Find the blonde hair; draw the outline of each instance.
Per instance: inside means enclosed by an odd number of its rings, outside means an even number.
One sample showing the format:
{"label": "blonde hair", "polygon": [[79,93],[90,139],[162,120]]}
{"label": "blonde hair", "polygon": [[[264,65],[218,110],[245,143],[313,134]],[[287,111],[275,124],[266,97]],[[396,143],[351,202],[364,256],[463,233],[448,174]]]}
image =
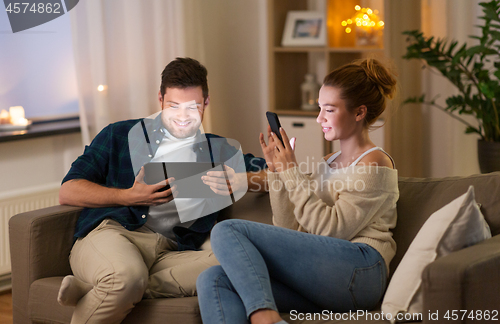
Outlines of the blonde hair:
{"label": "blonde hair", "polygon": [[371,126],[386,109],[386,103],[387,99],[392,99],[395,95],[397,82],[395,76],[382,64],[378,60],[370,58],[344,65],[331,72],[324,78],[323,85],[339,88],[341,92],[341,97],[346,103],[346,108],[351,112],[356,108],[365,105],[367,108],[367,113],[365,117],[365,123],[366,127]]}

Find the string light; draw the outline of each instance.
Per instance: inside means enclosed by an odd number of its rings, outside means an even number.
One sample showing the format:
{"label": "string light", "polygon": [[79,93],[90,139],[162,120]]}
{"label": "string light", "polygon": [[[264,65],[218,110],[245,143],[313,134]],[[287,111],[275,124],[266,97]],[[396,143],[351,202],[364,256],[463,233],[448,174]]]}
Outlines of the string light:
{"label": "string light", "polygon": [[379,11],[377,10],[373,10],[370,8],[363,8],[359,5],[356,5],[355,8],[356,12],[355,16],[350,19],[345,20],[340,23],[345,29],[345,33],[352,33],[352,25],[354,24],[358,27],[363,28],[366,32],[370,32],[374,30],[380,30],[384,28],[384,22],[378,17]]}

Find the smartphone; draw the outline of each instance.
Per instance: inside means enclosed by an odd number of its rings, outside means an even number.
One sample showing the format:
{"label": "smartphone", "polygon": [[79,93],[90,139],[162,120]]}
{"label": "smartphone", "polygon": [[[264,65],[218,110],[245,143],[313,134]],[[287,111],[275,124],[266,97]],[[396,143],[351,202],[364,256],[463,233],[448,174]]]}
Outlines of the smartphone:
{"label": "smartphone", "polygon": [[284,147],[284,143],[282,137],[280,133],[280,129],[281,125],[278,117],[276,113],[270,112],[269,111],[265,113],[272,132],[275,133],[281,142]]}

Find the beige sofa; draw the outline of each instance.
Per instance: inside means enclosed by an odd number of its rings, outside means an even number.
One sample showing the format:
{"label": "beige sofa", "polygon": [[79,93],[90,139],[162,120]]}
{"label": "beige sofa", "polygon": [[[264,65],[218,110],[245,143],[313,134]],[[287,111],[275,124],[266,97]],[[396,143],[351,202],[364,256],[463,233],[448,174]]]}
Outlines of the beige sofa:
{"label": "beige sofa", "polygon": [[[436,179],[399,178],[400,199],[398,205],[398,225],[394,232],[394,237],[398,245],[397,255],[391,264],[391,273],[396,268],[412,240],[428,217],[435,211],[465,192],[470,185],[475,186],[476,200],[482,205],[481,209],[492,230],[493,238],[463,250],[453,253],[430,264],[423,273],[424,313],[439,311],[442,315],[447,310],[500,310],[500,234],[500,171],[492,174]],[[62,277],[71,273],[68,261],[68,256],[73,240],[74,227],[81,209],[68,206],[57,206],[16,215],[9,221],[12,271],[14,323],[69,323],[73,308],[58,305],[56,298]],[[201,323],[196,297],[184,298],[144,300],[137,304],[123,323],[177,323],[182,324]],[[234,218],[248,219],[268,223],[272,222],[268,194],[247,194],[244,198],[222,212],[221,219]],[[335,323],[324,321],[289,321],[293,323]],[[383,323],[383,321],[360,321],[367,323]],[[424,315],[424,322],[429,321]]]}

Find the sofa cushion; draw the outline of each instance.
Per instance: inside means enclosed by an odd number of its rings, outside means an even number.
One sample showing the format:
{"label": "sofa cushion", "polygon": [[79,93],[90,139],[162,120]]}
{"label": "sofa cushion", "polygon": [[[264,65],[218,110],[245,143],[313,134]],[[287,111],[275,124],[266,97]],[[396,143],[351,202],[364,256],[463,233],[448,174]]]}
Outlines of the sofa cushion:
{"label": "sofa cushion", "polygon": [[243,197],[232,205],[222,210],[219,214],[218,221],[234,218],[253,221],[268,224],[272,224],[272,212],[268,193],[246,193]]}
{"label": "sofa cushion", "polygon": [[[184,298],[170,298],[144,299],[136,305],[132,311],[123,322],[124,324],[131,323],[156,324],[172,323],[201,324],[201,317],[199,310],[197,297],[188,297]],[[67,307],[59,305],[57,301],[57,295],[63,277],[50,277],[48,278],[40,279],[33,282],[30,288],[29,301],[30,317],[33,323],[69,323],[74,309],[74,307]]]}
{"label": "sofa cushion", "polygon": [[393,319],[398,312],[422,313],[422,293],[421,289],[422,273],[425,267],[437,258],[445,256],[453,252],[477,243],[491,237],[489,228],[474,199],[474,189],[471,185],[467,192],[431,215],[420,230],[399,265],[391,280],[383,301],[382,310],[387,314],[391,314]]}
{"label": "sofa cushion", "polygon": [[58,292],[61,282],[64,277],[50,277],[48,278],[40,279],[33,282],[30,287],[28,303],[29,317],[34,323],[69,323],[73,312],[74,307],[65,307],[58,304],[57,297]]}

